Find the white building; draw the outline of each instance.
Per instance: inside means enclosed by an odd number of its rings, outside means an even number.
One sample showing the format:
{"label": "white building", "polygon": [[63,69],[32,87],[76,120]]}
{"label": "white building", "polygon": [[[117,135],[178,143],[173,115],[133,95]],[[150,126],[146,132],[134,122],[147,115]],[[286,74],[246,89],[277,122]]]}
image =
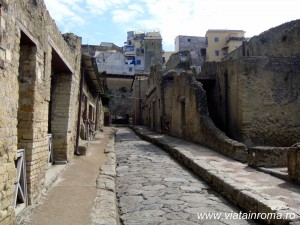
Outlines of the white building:
{"label": "white building", "polygon": [[94,56],[96,60],[99,72],[104,72],[105,70],[107,74],[116,75],[146,75],[150,73],[150,67],[155,64],[162,63],[162,38],[159,31],[128,31],[127,34],[127,40],[123,47],[123,51],[119,51],[117,48],[113,48],[114,44],[105,42],[100,44],[100,46],[95,52]]}

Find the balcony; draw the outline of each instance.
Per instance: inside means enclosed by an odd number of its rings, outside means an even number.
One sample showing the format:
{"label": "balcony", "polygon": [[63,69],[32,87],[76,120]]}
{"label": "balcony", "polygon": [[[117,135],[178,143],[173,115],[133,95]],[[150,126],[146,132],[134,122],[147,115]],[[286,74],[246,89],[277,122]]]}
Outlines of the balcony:
{"label": "balcony", "polygon": [[243,37],[229,37],[226,42],[227,43],[229,43],[231,41],[243,41],[246,39]]}
{"label": "balcony", "polygon": [[135,55],[135,53],[134,46],[132,45],[128,45],[124,46],[124,51],[125,55]]}

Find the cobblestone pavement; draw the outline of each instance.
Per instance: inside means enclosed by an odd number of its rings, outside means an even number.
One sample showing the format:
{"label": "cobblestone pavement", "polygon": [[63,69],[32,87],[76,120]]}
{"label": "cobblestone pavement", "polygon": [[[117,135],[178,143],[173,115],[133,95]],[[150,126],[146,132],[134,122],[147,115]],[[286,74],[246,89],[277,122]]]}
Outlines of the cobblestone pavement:
{"label": "cobblestone pavement", "polygon": [[[205,182],[200,180],[180,165],[164,151],[154,145],[142,140],[138,137],[129,128],[118,128],[115,145],[117,164],[117,177],[116,181],[121,221],[125,225],[191,225],[195,224],[212,225],[224,224],[235,225],[258,224],[250,220],[236,219],[241,217],[240,210],[236,208],[210,188]],[[198,216],[220,216],[220,219],[199,219]],[[229,216],[232,218],[226,219],[225,216]]]}

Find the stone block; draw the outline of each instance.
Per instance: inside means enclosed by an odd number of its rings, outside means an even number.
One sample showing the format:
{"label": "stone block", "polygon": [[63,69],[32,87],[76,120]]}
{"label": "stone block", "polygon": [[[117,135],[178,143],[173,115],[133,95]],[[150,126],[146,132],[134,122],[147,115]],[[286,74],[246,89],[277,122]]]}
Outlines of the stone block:
{"label": "stone block", "polygon": [[298,148],[294,147],[289,150],[287,155],[288,157],[288,167],[289,179],[299,184],[300,184],[300,148]]}
{"label": "stone block", "polygon": [[249,149],[248,156],[248,163],[250,166],[257,167],[286,167],[287,165],[287,158],[288,152],[290,148],[288,147],[253,147]]}
{"label": "stone block", "polygon": [[236,201],[240,207],[241,207],[247,211],[250,212],[257,212],[258,207],[257,204],[257,198],[260,197],[251,192],[246,190],[240,190],[236,198],[237,199]]}

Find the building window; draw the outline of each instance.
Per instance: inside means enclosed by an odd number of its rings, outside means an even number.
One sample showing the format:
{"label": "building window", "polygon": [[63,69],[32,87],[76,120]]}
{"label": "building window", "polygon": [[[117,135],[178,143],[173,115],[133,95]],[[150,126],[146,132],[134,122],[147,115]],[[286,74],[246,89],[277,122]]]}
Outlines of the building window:
{"label": "building window", "polygon": [[219,38],[217,37],[215,37],[214,40],[214,42],[219,42]]}
{"label": "building window", "polygon": [[219,51],[217,50],[215,50],[215,56],[219,56]]}
{"label": "building window", "polygon": [[188,38],[188,42],[191,42],[191,40],[192,39]]}
{"label": "building window", "polygon": [[129,72],[132,72],[132,67],[129,67]]}
{"label": "building window", "polygon": [[130,52],[134,51],[134,46],[125,46],[125,52]]}
{"label": "building window", "polygon": [[138,59],[136,62],[136,65],[141,65],[141,60]]}

